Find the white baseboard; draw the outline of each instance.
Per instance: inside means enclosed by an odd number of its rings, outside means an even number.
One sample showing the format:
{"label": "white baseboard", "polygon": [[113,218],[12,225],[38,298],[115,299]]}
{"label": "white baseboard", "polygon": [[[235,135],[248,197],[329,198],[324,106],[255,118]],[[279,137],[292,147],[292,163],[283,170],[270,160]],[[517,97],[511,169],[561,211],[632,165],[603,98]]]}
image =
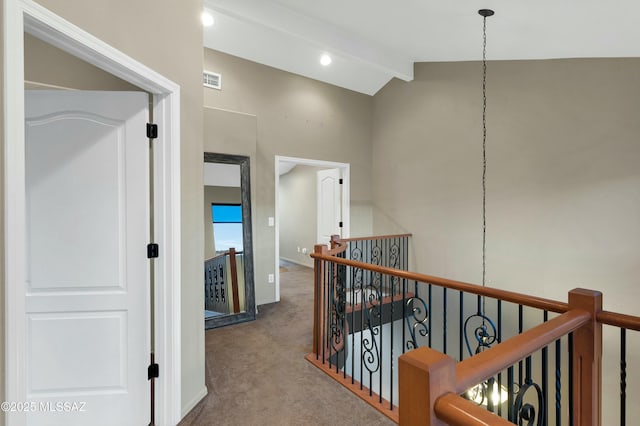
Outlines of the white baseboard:
{"label": "white baseboard", "polygon": [[182,408],[181,419],[182,419],[208,394],[208,390],[206,386],[203,386],[203,387],[200,392],[198,392],[194,398]]}
{"label": "white baseboard", "polygon": [[292,259],[286,257],[280,256],[280,259],[284,260],[288,262],[296,264],[302,266],[310,268],[313,268],[313,263],[311,260],[310,264],[306,264],[300,261],[299,261]]}

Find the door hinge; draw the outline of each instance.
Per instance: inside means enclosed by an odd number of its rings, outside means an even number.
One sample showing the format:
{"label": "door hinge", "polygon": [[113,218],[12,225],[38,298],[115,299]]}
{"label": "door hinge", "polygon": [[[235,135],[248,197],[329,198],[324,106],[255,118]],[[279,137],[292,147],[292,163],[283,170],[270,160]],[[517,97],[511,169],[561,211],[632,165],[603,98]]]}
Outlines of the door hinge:
{"label": "door hinge", "polygon": [[158,258],[159,256],[159,245],[154,243],[151,243],[147,245],[147,256],[149,259],[154,258]]}
{"label": "door hinge", "polygon": [[158,136],[158,128],[157,124],[147,123],[147,129],[146,133],[148,138],[151,139],[156,139]]}
{"label": "door hinge", "polygon": [[153,378],[158,378],[159,376],[159,365],[156,363],[152,363],[154,364],[150,364],[148,368],[148,380],[150,380]]}
{"label": "door hinge", "polygon": [[341,177],[339,180],[339,184],[343,184],[343,180]]}
{"label": "door hinge", "polygon": [[343,223],[341,220],[339,223],[339,227],[342,228],[343,227]]}

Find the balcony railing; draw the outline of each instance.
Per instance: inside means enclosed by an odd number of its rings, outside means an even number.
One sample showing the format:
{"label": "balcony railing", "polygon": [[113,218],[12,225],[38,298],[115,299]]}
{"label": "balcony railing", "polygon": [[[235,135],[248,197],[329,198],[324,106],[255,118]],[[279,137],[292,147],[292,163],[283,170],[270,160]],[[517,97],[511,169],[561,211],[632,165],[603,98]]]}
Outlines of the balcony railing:
{"label": "balcony railing", "polygon": [[[558,425],[600,424],[598,419],[605,418],[605,424],[628,424],[638,416],[638,405],[626,403],[638,399],[638,379],[628,389],[628,339],[632,338],[636,359],[640,318],[602,311],[600,293],[577,290],[571,293],[566,303],[409,272],[405,262],[389,268],[389,261],[373,264],[351,259],[352,241],[336,240],[331,249],[319,245],[312,256],[315,260],[314,352],[306,358],[393,420],[405,424],[438,424],[451,410],[471,416],[481,412],[495,423],[498,417],[515,424]],[[402,244],[394,243],[392,236],[358,240],[363,247],[380,247],[380,251],[394,254],[377,257],[408,259],[408,236],[401,236]],[[418,388],[428,382],[409,378],[430,376],[433,363],[455,366],[453,370],[443,373],[451,382],[447,391]],[[619,378],[619,392],[607,391],[603,410],[601,395],[602,325],[608,341],[619,340],[616,345],[607,345],[605,352],[607,379],[614,374]],[[586,297],[594,303],[590,310],[576,303]],[[408,364],[423,371],[402,375]],[[585,361],[590,365],[591,376],[585,376]],[[456,424],[477,424],[461,418]],[[594,411],[587,417],[585,406]],[[635,393],[630,397],[626,394],[631,388]],[[388,247],[401,247],[397,252]],[[619,360],[612,366],[611,358]],[[630,415],[629,407],[636,411]]]}
{"label": "balcony railing", "polygon": [[240,303],[238,279],[238,259],[242,257],[243,252],[236,252],[234,248],[230,248],[229,250],[205,261],[204,264],[204,286],[205,310],[222,314],[236,313],[240,312]]}

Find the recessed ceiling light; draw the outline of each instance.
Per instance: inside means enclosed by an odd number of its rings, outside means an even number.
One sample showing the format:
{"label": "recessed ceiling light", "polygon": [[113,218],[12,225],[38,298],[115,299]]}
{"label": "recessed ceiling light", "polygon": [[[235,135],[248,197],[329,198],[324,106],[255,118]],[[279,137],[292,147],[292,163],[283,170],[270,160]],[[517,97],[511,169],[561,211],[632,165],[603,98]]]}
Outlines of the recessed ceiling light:
{"label": "recessed ceiling light", "polygon": [[203,12],[202,13],[201,18],[203,26],[208,27],[213,25],[214,24],[214,20],[212,15],[209,13],[205,11]]}
{"label": "recessed ceiling light", "polygon": [[327,66],[331,64],[332,63],[332,59],[331,58],[328,54],[323,54],[320,59],[320,63],[324,66]]}

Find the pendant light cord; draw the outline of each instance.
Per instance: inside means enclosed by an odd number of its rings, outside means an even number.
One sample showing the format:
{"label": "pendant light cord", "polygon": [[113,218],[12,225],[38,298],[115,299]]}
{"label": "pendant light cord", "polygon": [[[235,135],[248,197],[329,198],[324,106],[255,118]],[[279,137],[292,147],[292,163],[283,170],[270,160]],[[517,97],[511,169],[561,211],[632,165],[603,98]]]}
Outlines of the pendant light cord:
{"label": "pendant light cord", "polygon": [[[486,86],[487,65],[486,62],[486,46],[487,42],[486,29],[486,16],[483,16],[483,81],[482,85],[483,97],[483,110],[482,114],[483,132],[483,140],[482,145],[483,161],[482,184],[482,267],[482,286],[485,287],[486,283],[486,174],[487,166],[486,143],[487,130],[486,125],[486,111],[487,107]],[[484,316],[485,310],[485,299],[483,296],[482,303],[482,313]]]}

